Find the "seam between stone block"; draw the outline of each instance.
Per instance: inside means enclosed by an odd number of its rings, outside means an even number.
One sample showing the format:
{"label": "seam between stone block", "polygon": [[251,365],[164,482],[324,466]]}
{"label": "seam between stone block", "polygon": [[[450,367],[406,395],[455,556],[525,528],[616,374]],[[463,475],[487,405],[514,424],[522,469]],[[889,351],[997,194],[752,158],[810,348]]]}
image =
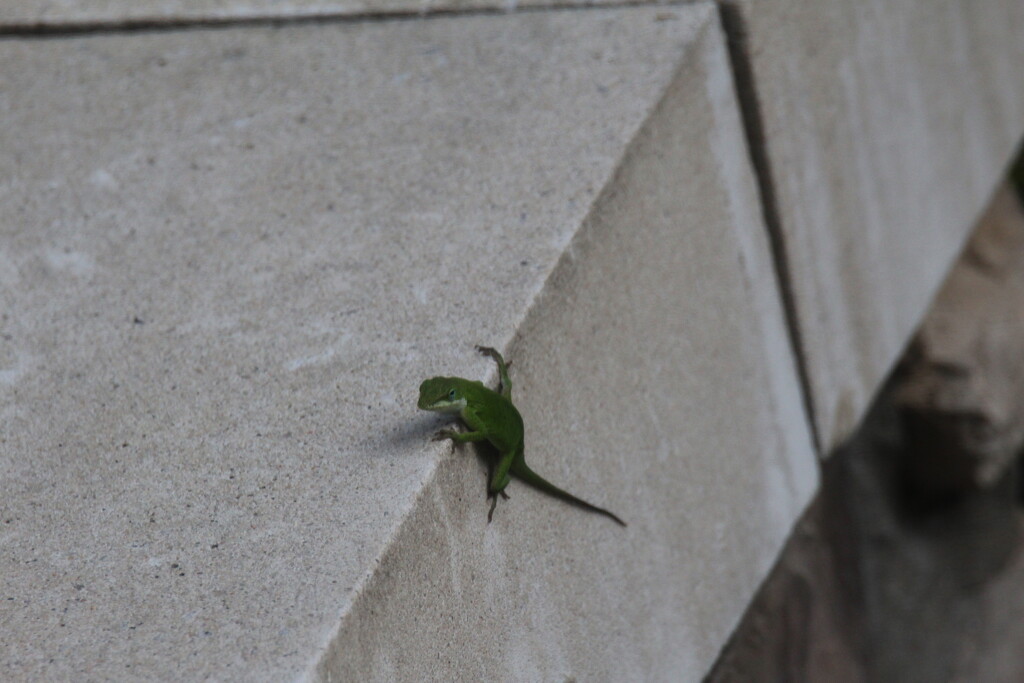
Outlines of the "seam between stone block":
{"label": "seam between stone block", "polygon": [[748,48],[746,27],[741,8],[735,0],[722,0],[718,3],[740,109],[740,115],[759,192],[763,221],[767,229],[778,286],[782,299],[786,327],[795,358],[804,406],[815,451],[822,457],[822,443],[818,432],[804,341],[801,332],[790,266],[786,251],[774,182],[769,161],[769,152],[765,135],[755,77]]}
{"label": "seam between stone block", "polygon": [[348,23],[369,23],[391,21],[402,21],[471,16],[499,16],[548,12],[600,10],[659,7],[670,8],[703,4],[707,0],[676,0],[654,3],[649,0],[617,0],[613,2],[598,2],[587,0],[581,3],[557,2],[543,6],[527,6],[510,9],[499,7],[446,7],[347,12],[343,11],[332,11],[290,15],[264,14],[184,18],[152,16],[129,17],[121,19],[74,20],[51,22],[0,22],[0,40],[12,38],[29,39],[94,34],[98,35],[247,27],[270,27]]}

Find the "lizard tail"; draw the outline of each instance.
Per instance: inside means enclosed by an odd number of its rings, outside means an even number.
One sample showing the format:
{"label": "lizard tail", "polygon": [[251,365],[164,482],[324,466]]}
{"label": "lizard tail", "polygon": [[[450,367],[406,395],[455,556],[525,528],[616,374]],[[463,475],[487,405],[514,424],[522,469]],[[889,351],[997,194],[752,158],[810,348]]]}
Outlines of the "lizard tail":
{"label": "lizard tail", "polygon": [[562,500],[590,511],[605,515],[623,527],[627,526],[626,522],[610,511],[587,502],[552,484],[529,468],[521,458],[517,458],[513,463],[510,469],[515,476],[531,486]]}

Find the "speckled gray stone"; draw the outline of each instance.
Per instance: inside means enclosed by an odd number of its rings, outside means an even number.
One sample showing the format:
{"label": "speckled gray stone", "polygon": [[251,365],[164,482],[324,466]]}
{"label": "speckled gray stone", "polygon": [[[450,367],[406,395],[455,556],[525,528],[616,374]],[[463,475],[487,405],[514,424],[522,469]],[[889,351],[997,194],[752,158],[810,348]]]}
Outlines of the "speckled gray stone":
{"label": "speckled gray stone", "polygon": [[[0,677],[9,680],[281,680],[351,673],[358,678],[591,676],[598,671],[699,672],[708,668],[817,482],[714,7],[702,4],[674,9],[628,9],[333,25],[150,32],[0,41],[0,433]],[[416,386],[426,375],[448,373],[483,379],[494,371],[471,347],[480,342],[506,346],[515,358],[516,398],[528,420],[531,463],[554,481],[627,517],[627,530],[516,486],[487,526],[483,468],[470,454],[428,440],[438,420],[415,410]]]}
{"label": "speckled gray stone", "polygon": [[512,483],[490,526],[485,523],[484,472],[466,448],[444,461],[334,637],[317,673],[320,680],[449,680],[698,680],[710,668],[816,487],[817,471],[798,388],[721,34],[713,16],[695,42],[680,54],[676,78],[640,132],[523,320],[510,347],[516,398],[527,424],[526,457],[534,468],[562,486],[625,517],[627,530]]}

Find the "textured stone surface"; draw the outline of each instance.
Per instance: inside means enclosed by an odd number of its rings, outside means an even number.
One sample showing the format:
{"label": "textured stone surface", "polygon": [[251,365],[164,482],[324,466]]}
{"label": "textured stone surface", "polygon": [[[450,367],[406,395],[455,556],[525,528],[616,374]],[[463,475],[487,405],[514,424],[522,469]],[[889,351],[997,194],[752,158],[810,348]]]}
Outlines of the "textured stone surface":
{"label": "textured stone surface", "polygon": [[321,680],[356,680],[373,670],[380,679],[421,680],[697,680],[709,669],[816,486],[816,469],[786,336],[721,36],[714,20],[681,58],[677,76],[537,299],[512,344],[514,391],[527,423],[527,458],[540,473],[623,516],[631,526],[622,530],[604,518],[585,514],[513,483],[491,526],[484,524],[484,475],[479,467],[467,468],[468,450],[445,462],[342,626],[318,672]]}
{"label": "textured stone surface", "polygon": [[741,0],[729,3],[731,24],[744,29],[746,42],[738,47],[753,76],[754,104],[767,151],[767,161],[795,303],[820,441],[826,453],[848,435],[911,335],[997,183],[1024,130],[1024,40],[1024,3],[1014,0],[985,2],[886,0],[864,3],[829,0],[811,3],[788,0]]}
{"label": "textured stone surface", "polygon": [[1008,184],[998,191],[965,251],[938,294],[905,359],[901,363],[894,399],[907,428],[908,450],[913,454],[911,472],[916,485],[933,495],[960,493],[975,487],[989,487],[1002,478],[1024,444],[1024,315],[1024,213],[1017,195]]}
{"label": "textured stone surface", "polygon": [[[815,471],[794,382],[714,8],[699,6],[342,25],[157,32],[0,41],[0,148],[0,592],[0,677],[7,679],[283,679],[343,669],[384,678],[465,671],[549,673],[674,666],[694,672],[707,668],[815,487]],[[416,386],[427,373],[482,377],[492,369],[471,344],[507,342],[515,331],[517,398],[530,423],[530,459],[541,474],[628,517],[626,530],[518,487],[488,527],[482,468],[471,457],[427,441],[438,421],[415,411]]]}

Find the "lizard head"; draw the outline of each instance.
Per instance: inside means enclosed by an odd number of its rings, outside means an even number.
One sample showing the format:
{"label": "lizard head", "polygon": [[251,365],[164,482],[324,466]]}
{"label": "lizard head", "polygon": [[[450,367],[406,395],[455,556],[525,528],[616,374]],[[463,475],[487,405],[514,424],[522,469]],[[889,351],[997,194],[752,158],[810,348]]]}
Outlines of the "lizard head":
{"label": "lizard head", "polygon": [[464,380],[451,377],[436,377],[425,380],[420,386],[420,393],[418,403],[420,409],[444,413],[457,414],[467,405],[467,398],[461,385]]}

